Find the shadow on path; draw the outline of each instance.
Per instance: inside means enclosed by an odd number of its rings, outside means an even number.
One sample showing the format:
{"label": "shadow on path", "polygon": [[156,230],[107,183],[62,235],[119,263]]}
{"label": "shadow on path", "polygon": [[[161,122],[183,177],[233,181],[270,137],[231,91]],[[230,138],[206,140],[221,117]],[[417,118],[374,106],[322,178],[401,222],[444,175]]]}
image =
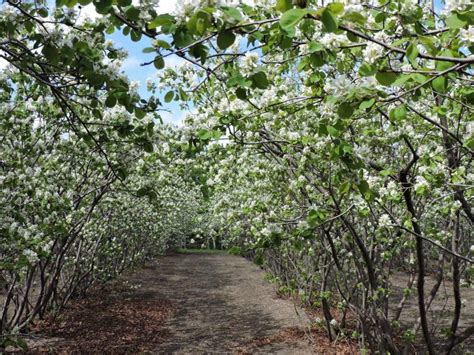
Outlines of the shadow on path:
{"label": "shadow on path", "polygon": [[[163,257],[147,267],[146,272],[138,273],[128,279],[134,284],[141,283],[140,292],[153,293],[164,299],[172,300],[176,308],[175,314],[165,323],[165,328],[170,335],[155,351],[161,353],[180,352],[185,353],[194,352],[232,352],[244,349],[255,340],[274,336],[290,328],[298,327],[304,329],[307,319],[301,310],[297,314],[294,306],[291,302],[277,298],[273,287],[265,281],[263,271],[245,259],[224,254],[200,254],[177,254]],[[262,350],[273,352],[303,353],[307,349],[301,339],[295,344],[273,344]]]}
{"label": "shadow on path", "polygon": [[264,273],[254,264],[242,258],[222,253],[196,253],[192,254],[174,254],[161,257],[133,274],[123,277],[120,281],[93,290],[85,299],[73,301],[59,319],[38,324],[36,331],[29,343],[32,353],[86,353],[103,354],[132,353],[197,354],[254,353],[307,354],[312,353],[305,331],[309,321],[304,312],[296,309],[293,302],[277,298],[274,287],[264,280]]}

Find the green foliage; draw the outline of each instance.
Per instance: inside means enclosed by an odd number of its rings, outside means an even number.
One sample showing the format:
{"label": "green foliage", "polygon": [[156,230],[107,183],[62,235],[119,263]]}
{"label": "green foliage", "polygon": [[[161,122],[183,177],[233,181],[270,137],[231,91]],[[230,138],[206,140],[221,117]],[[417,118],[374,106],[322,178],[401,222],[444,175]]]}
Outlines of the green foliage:
{"label": "green foliage", "polygon": [[253,87],[261,89],[266,89],[270,84],[265,73],[263,72],[258,72],[250,77]]}
{"label": "green foliage", "polygon": [[[2,149],[0,176],[4,193],[0,200],[0,234],[6,237],[0,258],[6,281],[18,295],[24,294],[25,275],[41,262],[57,269],[61,282],[72,282],[91,269],[91,277],[80,284],[81,291],[96,281],[113,277],[122,269],[191,239],[218,242],[234,254],[254,254],[255,262],[280,274],[284,292],[296,294],[309,304],[323,305],[325,300],[345,311],[349,299],[356,319],[355,339],[383,339],[382,344],[368,344],[382,352],[400,352],[388,345],[404,336],[398,324],[381,316],[380,309],[391,302],[391,271],[399,265],[414,269],[416,257],[424,257],[427,264],[435,266],[441,252],[446,260],[459,259],[463,279],[470,280],[470,207],[473,196],[471,163],[474,145],[471,115],[474,93],[469,85],[471,73],[473,6],[449,3],[435,18],[428,4],[405,1],[379,1],[375,8],[334,1],[323,7],[311,1],[280,1],[230,7],[214,1],[188,3],[171,14],[157,14],[155,4],[145,0],[135,7],[130,0],[97,0],[92,3],[101,16],[95,23],[79,19],[70,10],[91,1],[58,0],[56,10],[28,3],[7,3],[1,11],[15,11],[8,21],[0,21],[3,54],[9,66],[0,78]],[[118,30],[156,57],[144,65],[156,68],[159,83],[149,83],[150,98],[140,98],[135,85],[119,71],[126,54],[105,39]],[[179,129],[158,123],[161,102],[193,108]],[[41,301],[41,311],[61,302],[61,292],[54,291],[54,298]],[[165,58],[177,56],[186,64],[165,67]],[[422,234],[422,255],[416,255]],[[413,341],[416,334],[405,334],[406,341]],[[324,284],[324,289],[315,292],[312,286]],[[64,265],[54,261],[64,254]],[[418,293],[406,293],[414,302]],[[53,279],[45,278],[47,287]]]}
{"label": "green foliage", "polygon": [[447,78],[445,77],[439,77],[435,79],[434,79],[432,83],[432,87],[438,92],[442,93],[446,93],[447,91]]}
{"label": "green foliage", "polygon": [[419,53],[415,42],[411,42],[407,48],[406,54],[409,61],[413,67],[417,67],[417,64],[415,60],[417,57]]}
{"label": "green foliage", "polygon": [[159,70],[164,68],[165,67],[165,63],[163,57],[159,56],[157,56],[153,62],[155,68]]}
{"label": "green foliage", "polygon": [[242,255],[242,251],[240,247],[236,246],[232,246],[234,247],[231,247],[228,251],[229,254],[234,255]]}
{"label": "green foliage", "polygon": [[377,72],[376,74],[376,78],[379,83],[385,86],[389,86],[395,82],[397,80],[398,76],[396,73],[390,72]]}
{"label": "green foliage", "polygon": [[224,50],[231,46],[234,42],[236,38],[234,33],[231,31],[222,30],[219,34],[217,38],[217,43],[220,49]]}
{"label": "green foliage", "polygon": [[462,20],[459,14],[454,13],[447,17],[445,21],[449,28],[453,29],[457,29],[465,27],[467,23],[466,21]]}
{"label": "green foliage", "polygon": [[338,22],[336,18],[332,12],[329,8],[327,8],[322,12],[321,17],[322,23],[324,24],[324,28],[329,32],[335,32],[338,28]]}
{"label": "green foliage", "polygon": [[280,21],[280,25],[282,29],[288,32],[292,32],[297,24],[308,14],[308,10],[297,8],[293,8],[295,9],[290,9],[288,10],[281,16]]}
{"label": "green foliage", "polygon": [[277,3],[276,8],[278,11],[285,12],[291,9],[292,9],[293,5],[292,0],[277,0]]}

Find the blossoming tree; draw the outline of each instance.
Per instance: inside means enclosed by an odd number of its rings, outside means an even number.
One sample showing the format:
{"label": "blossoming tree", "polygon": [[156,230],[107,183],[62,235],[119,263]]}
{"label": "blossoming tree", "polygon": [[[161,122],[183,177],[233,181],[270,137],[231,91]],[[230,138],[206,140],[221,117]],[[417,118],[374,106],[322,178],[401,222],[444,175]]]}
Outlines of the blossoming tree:
{"label": "blossoming tree", "polygon": [[[448,352],[471,335],[474,328],[458,329],[462,312],[462,286],[471,283],[473,268],[472,156],[474,147],[472,113],[473,93],[471,77],[474,13],[470,2],[447,2],[436,7],[434,1],[401,1],[360,2],[340,1],[281,1],[250,4],[227,2],[185,2],[179,13],[154,17],[146,26],[172,37],[170,44],[157,40],[155,64],[171,54],[185,59],[185,64],[176,70],[166,68],[159,76],[170,88],[168,96],[193,101],[196,112],[185,121],[202,143],[224,137],[230,141],[218,151],[209,183],[213,190],[211,208],[216,231],[227,238],[228,243],[256,253],[256,257],[284,279],[321,304],[330,338],[344,330],[348,312],[357,317],[355,336],[383,351],[398,352],[401,346],[395,340],[400,332],[409,340],[420,331],[428,351],[434,353],[434,344],[441,341]],[[452,322],[441,324],[442,332],[433,332],[431,325],[440,319],[430,316],[429,311],[443,283],[449,279],[454,303],[450,311]],[[411,296],[417,300],[418,319],[411,325],[402,322],[405,305]],[[392,275],[401,270],[408,272],[405,294],[397,299]],[[344,315],[336,321],[330,306],[338,303]],[[426,281],[434,275],[435,282],[427,290]]]}
{"label": "blossoming tree", "polygon": [[[372,349],[399,354],[406,340],[421,339],[429,354],[439,345],[449,353],[474,334],[474,327],[461,324],[470,313],[463,305],[463,287],[473,283],[473,162],[474,140],[472,71],[474,40],[474,9],[470,1],[379,0],[369,1],[270,0],[258,1],[180,1],[175,13],[158,15],[155,2],[134,3],[130,0],[99,0],[92,2],[101,18],[95,23],[78,24],[73,22],[77,1],[58,0],[53,22],[45,5],[8,2],[16,22],[2,21],[2,56],[18,70],[3,81],[6,101],[20,101],[18,115],[27,141],[35,141],[32,125],[38,121],[28,113],[29,86],[21,92],[23,81],[48,89],[48,100],[54,100],[53,108],[35,107],[34,112],[45,112],[47,126],[61,159],[51,161],[32,158],[27,145],[24,152],[28,165],[13,157],[2,163],[15,181],[9,186],[29,198],[29,177],[37,184],[36,163],[44,164],[45,175],[65,159],[68,169],[78,169],[67,191],[82,191],[85,209],[71,207],[71,216],[62,229],[46,229],[56,238],[52,245],[42,234],[37,248],[29,243],[20,246],[24,261],[7,277],[16,306],[12,319],[5,309],[2,328],[30,320],[24,317],[28,297],[15,291],[19,281],[34,280],[39,248],[60,250],[70,243],[73,256],[84,247],[121,257],[127,248],[121,237],[129,233],[122,219],[142,213],[126,201],[140,197],[148,216],[161,228],[174,232],[179,218],[192,217],[181,235],[193,237],[193,222],[205,219],[208,233],[236,251],[249,254],[276,274],[282,283],[298,291],[303,300],[321,306],[328,335],[332,339],[351,330],[353,337]],[[157,95],[142,101],[131,89],[126,79],[109,70],[121,53],[105,44],[104,34],[119,30],[136,42],[147,36],[153,45],[143,50],[157,56],[146,64],[155,66],[162,84],[149,86],[153,95],[163,90],[164,100],[192,104],[193,112],[180,130],[156,140],[146,114],[157,110]],[[18,230],[37,222],[34,211],[18,199],[22,217],[7,217],[16,227],[7,236],[16,243]],[[441,317],[430,312],[443,289],[446,284],[453,301]],[[71,281],[95,267],[94,257],[86,262],[70,262]],[[173,208],[176,189],[192,213],[181,214]],[[56,208],[61,211],[74,200],[58,188]],[[104,189],[114,191],[103,207],[90,210]],[[176,68],[163,68],[167,56],[181,57],[183,64]],[[147,245],[165,245],[167,239],[153,240],[156,226],[150,226]],[[74,239],[58,236],[76,232],[77,226],[94,230]],[[16,212],[9,201],[4,203],[2,217]],[[96,162],[91,176],[84,148]],[[401,273],[407,285],[401,290],[393,280]],[[110,260],[105,258],[102,276],[110,274]],[[109,231],[99,221],[104,214],[111,221]],[[9,168],[18,163],[25,172],[20,176]],[[416,317],[409,317],[411,300],[416,301]],[[105,114],[118,104],[129,113],[117,112]],[[63,265],[63,255],[59,253],[52,265]],[[164,204],[157,208],[151,201],[157,195]],[[17,121],[4,119],[6,132]],[[7,247],[1,257],[16,259]],[[61,119],[67,120],[59,131],[54,129]],[[66,180],[70,170],[54,177]],[[67,36],[56,35],[65,25]],[[161,217],[169,208],[174,217]],[[134,159],[145,153],[144,163]],[[43,224],[54,226],[55,217]],[[28,79],[17,82],[15,74]],[[126,193],[130,187],[138,196]],[[92,1],[80,0],[81,7]],[[52,275],[53,288],[59,287]],[[124,148],[137,154],[124,154]],[[1,116],[9,117],[9,108]],[[18,134],[10,139],[18,143]]]}
{"label": "blossoming tree", "polygon": [[59,313],[70,298],[83,294],[94,283],[107,280],[162,252],[181,239],[199,232],[197,223],[201,217],[203,195],[195,173],[189,166],[192,155],[198,153],[183,148],[181,132],[170,126],[158,123],[156,99],[140,100],[134,85],[118,70],[125,53],[114,48],[105,38],[103,24],[80,21],[79,12],[61,7],[49,8],[46,2],[7,2],[0,9],[0,21],[2,70],[0,80],[1,107],[0,112],[0,192],[0,302],[0,349],[10,344],[25,345],[21,334],[33,321],[49,312]]}

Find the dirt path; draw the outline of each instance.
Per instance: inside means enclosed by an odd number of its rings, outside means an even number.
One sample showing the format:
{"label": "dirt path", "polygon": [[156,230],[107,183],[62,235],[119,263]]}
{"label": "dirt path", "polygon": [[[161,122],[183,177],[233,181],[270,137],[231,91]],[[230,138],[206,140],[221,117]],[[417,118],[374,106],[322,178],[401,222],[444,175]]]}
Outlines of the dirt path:
{"label": "dirt path", "polygon": [[272,285],[264,280],[264,274],[258,267],[244,259],[223,253],[178,254],[162,257],[138,272],[126,277],[127,287],[104,294],[90,297],[81,304],[72,305],[60,323],[48,324],[50,340],[37,346],[36,351],[50,350],[64,352],[138,352],[192,354],[201,353],[259,353],[308,354],[313,352],[304,332],[309,322],[303,311],[297,310],[292,302],[278,298]]}
{"label": "dirt path", "polygon": [[[256,266],[242,258],[223,254],[179,254],[162,258],[145,274],[136,274],[130,281],[142,283],[141,292],[154,293],[160,297],[173,300],[176,305],[176,312],[164,327],[170,331],[170,337],[155,350],[166,353],[173,352],[191,353],[200,352],[231,352],[239,349],[243,350],[263,339],[281,335],[290,328],[305,326],[307,319],[301,309],[298,316],[294,306],[291,302],[277,298],[274,289],[264,278],[263,272]],[[309,352],[307,347],[299,341],[298,344],[274,343],[259,349],[260,351]]]}

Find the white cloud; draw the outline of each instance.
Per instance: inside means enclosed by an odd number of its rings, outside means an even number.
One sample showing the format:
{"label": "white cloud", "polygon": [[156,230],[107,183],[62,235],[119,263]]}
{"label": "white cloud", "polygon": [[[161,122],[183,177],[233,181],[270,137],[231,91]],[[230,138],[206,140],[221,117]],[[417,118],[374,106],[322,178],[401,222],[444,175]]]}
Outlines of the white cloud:
{"label": "white cloud", "polygon": [[169,0],[160,0],[159,3],[158,7],[156,9],[157,13],[161,14],[164,13],[172,13],[176,9],[177,1]]}
{"label": "white cloud", "polygon": [[183,64],[185,61],[184,59],[175,55],[173,55],[165,58],[165,63],[166,67],[173,69]]}
{"label": "white cloud", "polygon": [[0,57],[0,70],[4,71],[3,70],[8,66],[9,62],[3,58]]}
{"label": "white cloud", "polygon": [[[162,13],[173,13],[177,9],[179,0],[159,0],[159,3],[156,9],[157,13],[161,14]],[[242,3],[252,6],[253,6],[257,3],[259,3],[255,0],[242,0]],[[230,5],[234,2],[232,1],[228,1],[229,6],[236,6],[234,5]],[[199,3],[199,1],[195,1],[195,5]],[[224,5],[227,2],[223,1]],[[183,6],[182,4],[181,7]]]}
{"label": "white cloud", "polygon": [[80,14],[79,13],[78,22],[80,24],[82,24],[89,21],[89,22],[93,22],[94,21],[101,16],[101,15],[96,12],[95,7],[93,4],[89,4],[85,6],[83,6],[79,9],[78,10]]}
{"label": "white cloud", "polygon": [[122,64],[122,68],[124,71],[128,71],[135,70],[141,68],[141,65],[144,61],[134,56],[129,56],[124,60]]}
{"label": "white cloud", "polygon": [[176,108],[171,112],[167,111],[163,111],[159,113],[162,118],[164,123],[169,123],[174,124],[178,126],[182,126],[184,118],[188,112],[184,111],[182,111],[178,108]]}

